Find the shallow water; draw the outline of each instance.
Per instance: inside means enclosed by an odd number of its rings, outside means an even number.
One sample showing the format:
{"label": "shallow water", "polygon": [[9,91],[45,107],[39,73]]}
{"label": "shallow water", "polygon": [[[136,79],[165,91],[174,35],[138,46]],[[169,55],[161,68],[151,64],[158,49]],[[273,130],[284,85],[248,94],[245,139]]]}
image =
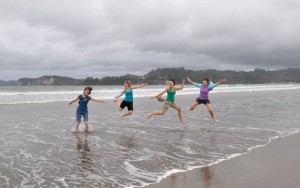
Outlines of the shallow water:
{"label": "shallow water", "polygon": [[[75,117],[76,105],[68,106],[66,102],[54,102],[58,99],[64,101],[71,100],[81,93],[78,87],[65,89],[64,87],[53,88],[43,87],[5,89],[1,88],[2,98],[0,108],[1,117],[0,148],[0,187],[137,187],[156,182],[169,174],[215,163],[247,152],[252,148],[267,144],[273,138],[290,135],[300,130],[299,120],[300,108],[299,85],[293,85],[276,87],[272,85],[255,86],[232,86],[215,88],[209,97],[219,122],[217,125],[213,124],[205,107],[201,105],[191,112],[187,112],[187,106],[191,104],[197,96],[198,91],[187,87],[185,93],[179,91],[175,102],[182,107],[185,124],[179,124],[176,110],[170,109],[163,117],[156,117],[146,120],[147,112],[161,110],[163,104],[148,97],[161,91],[163,87],[153,86],[135,93],[137,97],[134,104],[135,111],[133,115],[120,121],[118,112],[114,103],[109,100],[106,104],[91,102],[89,106],[90,123],[97,132],[86,134],[82,132],[77,134],[69,132],[75,125]],[[92,97],[100,98],[102,96],[109,98],[120,92],[120,88],[102,88],[106,91],[101,93],[100,89],[92,93]],[[12,96],[13,91],[18,94]],[[54,93],[60,92],[65,94]]]}

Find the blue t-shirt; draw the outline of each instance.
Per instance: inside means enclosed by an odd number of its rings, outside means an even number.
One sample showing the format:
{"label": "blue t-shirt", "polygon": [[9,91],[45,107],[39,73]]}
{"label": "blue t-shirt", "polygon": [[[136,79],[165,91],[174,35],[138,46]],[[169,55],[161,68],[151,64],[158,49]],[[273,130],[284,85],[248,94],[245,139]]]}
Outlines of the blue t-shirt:
{"label": "blue t-shirt", "polygon": [[89,101],[90,99],[91,101],[91,97],[89,96],[88,96],[85,98],[84,99],[82,95],[80,95],[78,96],[79,102],[78,100],[79,105],[78,106],[77,111],[82,111],[80,112],[85,111],[89,110],[88,109],[87,105]]}
{"label": "blue t-shirt", "polygon": [[124,90],[125,96],[124,101],[129,102],[133,102],[133,92],[131,88],[127,89]]}

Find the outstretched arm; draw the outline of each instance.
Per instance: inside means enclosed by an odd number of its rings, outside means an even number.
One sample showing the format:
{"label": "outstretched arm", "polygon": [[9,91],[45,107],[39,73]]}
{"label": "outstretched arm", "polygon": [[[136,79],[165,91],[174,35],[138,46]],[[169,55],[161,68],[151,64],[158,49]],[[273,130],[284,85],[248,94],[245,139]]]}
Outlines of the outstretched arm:
{"label": "outstretched arm", "polygon": [[181,87],[176,88],[176,90],[182,90],[184,87],[185,81],[184,77],[182,80],[182,84]]}
{"label": "outstretched arm", "polygon": [[78,101],[78,96],[77,98],[73,100],[70,102],[69,101],[69,105],[70,105],[75,102]]}
{"label": "outstretched arm", "polygon": [[192,84],[195,86],[200,88],[202,85],[202,84],[197,83],[193,81],[188,77],[187,80]]}
{"label": "outstretched arm", "polygon": [[92,98],[91,99],[92,101],[104,103],[106,102],[103,100]]}
{"label": "outstretched arm", "polygon": [[139,85],[135,86],[130,87],[133,89],[137,89],[145,86],[149,84],[147,83]]}
{"label": "outstretched arm", "polygon": [[215,87],[221,84],[221,83],[225,83],[226,81],[226,79],[223,79],[219,81],[220,82],[215,83]]}
{"label": "outstretched arm", "polygon": [[125,92],[125,90],[124,90],[117,96],[115,96],[116,99],[122,96]]}
{"label": "outstretched arm", "polygon": [[194,82],[188,77],[187,78],[188,82],[189,82],[194,85],[196,83]]}
{"label": "outstretched arm", "polygon": [[156,98],[160,97],[165,93],[166,93],[168,89],[167,87],[164,91],[153,97],[151,98]]}

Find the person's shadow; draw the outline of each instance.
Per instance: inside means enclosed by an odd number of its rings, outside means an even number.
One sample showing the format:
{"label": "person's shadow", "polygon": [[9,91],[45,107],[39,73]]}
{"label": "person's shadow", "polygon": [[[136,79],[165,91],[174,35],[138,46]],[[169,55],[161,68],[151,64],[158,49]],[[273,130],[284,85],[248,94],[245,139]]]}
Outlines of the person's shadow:
{"label": "person's shadow", "polygon": [[91,150],[89,146],[88,145],[88,139],[86,134],[85,137],[86,138],[81,139],[77,133],[76,136],[76,148],[78,151],[78,159],[76,163],[76,166],[79,167],[80,171],[84,172],[87,171],[93,172],[94,167],[94,163],[92,159]]}

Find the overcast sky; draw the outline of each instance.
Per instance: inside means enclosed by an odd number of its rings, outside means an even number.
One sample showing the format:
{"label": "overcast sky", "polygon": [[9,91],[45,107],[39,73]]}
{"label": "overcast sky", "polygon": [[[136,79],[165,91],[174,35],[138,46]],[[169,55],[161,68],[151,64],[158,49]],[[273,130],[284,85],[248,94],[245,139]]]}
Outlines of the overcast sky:
{"label": "overcast sky", "polygon": [[14,80],[24,77],[36,78],[45,75],[57,75],[78,78],[95,77],[99,78],[109,75],[122,75],[129,74],[143,75],[153,69],[167,67],[183,67],[196,70],[206,69],[229,70],[252,70],[257,67],[274,70],[288,68],[300,68],[300,0],[294,0],[58,0],[0,0],[0,80]]}

